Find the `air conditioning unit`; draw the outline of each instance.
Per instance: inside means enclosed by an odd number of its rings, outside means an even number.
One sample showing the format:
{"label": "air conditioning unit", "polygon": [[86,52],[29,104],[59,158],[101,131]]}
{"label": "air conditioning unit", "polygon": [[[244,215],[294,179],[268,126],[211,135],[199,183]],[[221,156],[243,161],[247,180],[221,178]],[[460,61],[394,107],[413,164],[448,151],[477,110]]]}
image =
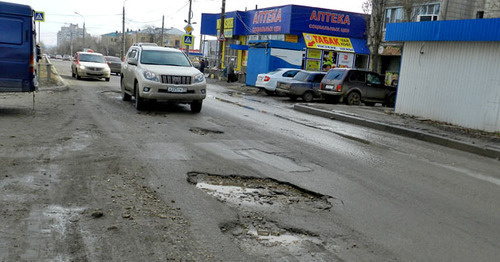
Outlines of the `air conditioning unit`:
{"label": "air conditioning unit", "polygon": [[437,21],[438,19],[438,15],[418,15],[417,21],[419,22],[426,21]]}

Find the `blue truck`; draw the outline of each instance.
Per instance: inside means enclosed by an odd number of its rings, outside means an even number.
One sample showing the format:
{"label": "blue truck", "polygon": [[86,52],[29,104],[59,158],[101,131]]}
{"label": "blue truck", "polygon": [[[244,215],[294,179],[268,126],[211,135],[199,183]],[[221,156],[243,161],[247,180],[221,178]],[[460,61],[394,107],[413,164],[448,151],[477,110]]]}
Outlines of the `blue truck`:
{"label": "blue truck", "polygon": [[37,58],[40,55],[35,42],[36,37],[34,15],[34,11],[30,6],[5,2],[0,2],[0,92],[32,92],[36,90],[38,86],[35,69]]}

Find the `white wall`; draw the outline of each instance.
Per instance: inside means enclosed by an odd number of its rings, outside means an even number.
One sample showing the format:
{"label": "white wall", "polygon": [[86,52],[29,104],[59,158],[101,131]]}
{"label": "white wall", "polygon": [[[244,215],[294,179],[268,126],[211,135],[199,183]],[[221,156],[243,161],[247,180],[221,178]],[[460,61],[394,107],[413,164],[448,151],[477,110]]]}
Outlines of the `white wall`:
{"label": "white wall", "polygon": [[470,128],[493,132],[500,132],[500,42],[405,42],[403,51],[396,106],[396,112],[417,116]]}

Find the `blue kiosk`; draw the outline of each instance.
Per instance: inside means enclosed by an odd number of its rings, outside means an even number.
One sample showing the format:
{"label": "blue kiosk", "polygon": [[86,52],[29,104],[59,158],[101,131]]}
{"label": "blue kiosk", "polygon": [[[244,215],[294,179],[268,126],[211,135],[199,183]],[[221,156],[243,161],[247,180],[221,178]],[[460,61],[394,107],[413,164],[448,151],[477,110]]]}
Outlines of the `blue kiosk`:
{"label": "blue kiosk", "polygon": [[258,74],[268,72],[280,67],[297,68],[320,71],[324,64],[329,64],[335,67],[350,67],[367,68],[369,51],[366,44],[366,26],[369,16],[364,14],[312,7],[293,5],[285,5],[274,7],[245,11],[235,11],[226,13],[224,24],[224,32],[220,33],[220,14],[202,14],[201,34],[214,36],[223,41],[223,61],[222,66],[230,61],[236,61],[235,69],[246,74],[246,85],[254,86]]}

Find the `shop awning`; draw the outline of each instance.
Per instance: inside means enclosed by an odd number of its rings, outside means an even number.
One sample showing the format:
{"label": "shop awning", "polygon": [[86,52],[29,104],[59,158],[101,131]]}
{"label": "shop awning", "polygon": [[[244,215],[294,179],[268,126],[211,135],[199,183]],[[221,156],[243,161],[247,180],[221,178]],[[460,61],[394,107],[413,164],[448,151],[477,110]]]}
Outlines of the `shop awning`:
{"label": "shop awning", "polygon": [[246,45],[230,44],[230,49],[237,50],[248,50],[249,47]]}
{"label": "shop awning", "polygon": [[370,53],[369,49],[367,45],[367,40],[364,39],[350,38],[351,42],[352,45],[356,54],[360,54],[369,55]]}

